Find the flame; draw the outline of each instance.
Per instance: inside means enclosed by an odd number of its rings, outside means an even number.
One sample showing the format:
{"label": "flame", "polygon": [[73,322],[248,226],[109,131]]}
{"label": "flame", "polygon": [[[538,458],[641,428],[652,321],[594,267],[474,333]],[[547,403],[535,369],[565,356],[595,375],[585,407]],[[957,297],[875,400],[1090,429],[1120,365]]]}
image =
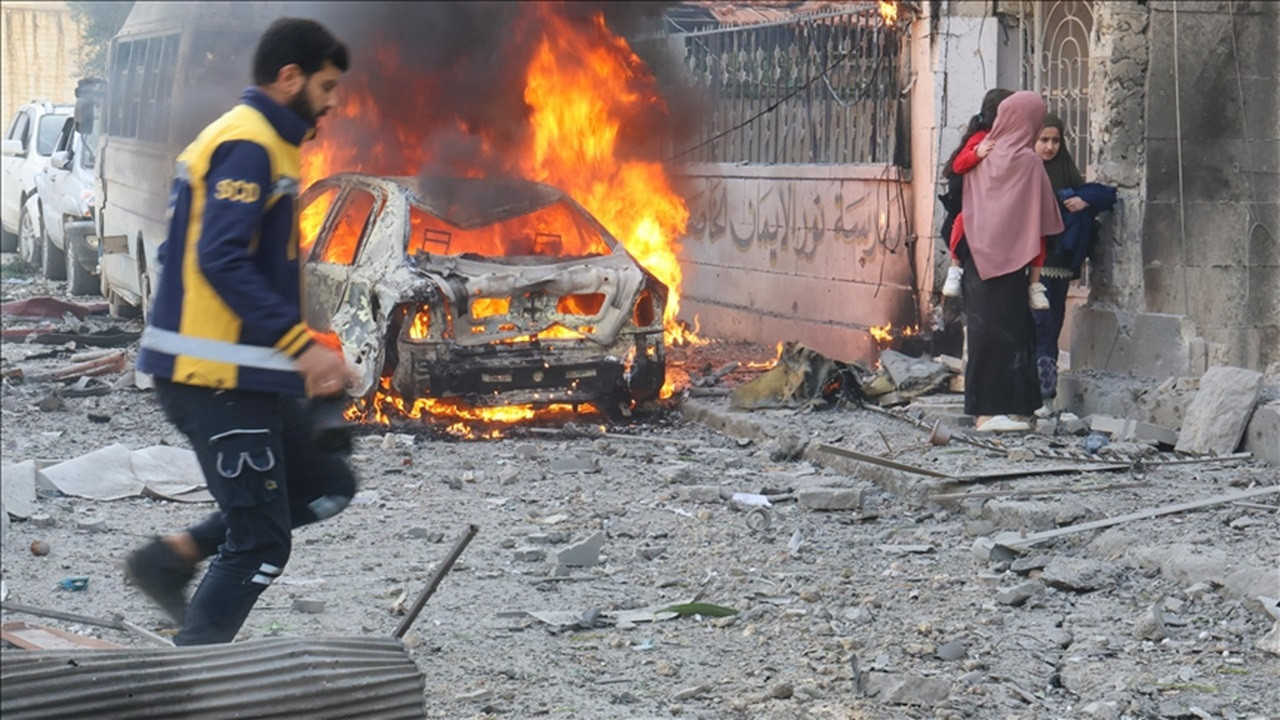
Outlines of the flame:
{"label": "flame", "polygon": [[[511,41],[528,44],[530,61],[520,73],[527,123],[520,134],[483,126],[481,120],[450,115],[450,102],[438,92],[441,81],[402,63],[393,44],[381,44],[373,55],[369,72],[344,78],[342,103],[322,121],[316,138],[303,146],[301,175],[304,188],[320,178],[348,170],[390,176],[414,176],[435,160],[449,168],[452,174],[476,177],[505,173],[558,187],[589,211],[641,265],[669,288],[662,318],[667,344],[704,344],[696,317],[692,329],[677,321],[683,276],[677,257],[690,212],[661,163],[634,157],[634,139],[648,130],[645,119],[667,112],[654,77],[624,39],[612,33],[598,11],[588,21],[571,21],[563,5],[551,3],[520,3],[522,18]],[[411,252],[566,255],[599,252],[601,240],[580,228],[568,229],[560,217],[565,209],[554,206],[535,214],[537,226],[520,227],[521,247],[498,242],[494,228],[460,230],[424,213],[411,213]],[[410,417],[449,413],[444,404],[420,400],[406,408],[385,390],[375,400],[380,415],[388,409]],[[300,248],[307,253],[334,198],[330,196],[312,205],[300,220]],[[467,149],[468,163],[432,155],[444,151],[437,139],[453,131]],[[323,250],[326,259],[348,258],[356,236],[337,231]],[[501,314],[495,299],[474,299],[470,307],[471,320]],[[585,295],[559,310],[588,316],[597,299]],[[537,334],[537,339],[582,338],[581,334],[557,325]],[[374,85],[414,89],[402,96],[375,102]],[[430,327],[427,313],[416,314],[409,336],[424,337]],[[668,398],[673,388],[669,377],[661,395]],[[523,409],[521,419],[533,418],[533,410]],[[530,341],[528,336],[507,342]]]}
{"label": "flame", "polygon": [[898,17],[898,3],[894,0],[879,0],[879,12],[886,24],[891,27],[895,25]]}
{"label": "flame", "polygon": [[894,329],[891,323],[888,323],[883,326],[876,326],[870,327],[868,331],[876,342],[877,346],[881,348],[886,348],[894,339],[914,336],[920,334],[920,330],[918,326],[905,326],[900,328]]}
{"label": "flame", "polygon": [[432,418],[455,421],[444,427],[445,433],[467,439],[496,439],[504,436],[503,428],[484,426],[517,424],[537,417],[542,419],[575,416],[585,413],[598,413],[597,407],[588,403],[578,406],[564,404],[554,404],[536,409],[533,405],[519,405],[484,407],[471,406],[456,401],[422,397],[410,404],[391,388],[390,378],[384,377],[381,382],[381,389],[370,402],[356,401],[344,413],[345,418],[352,421],[390,425],[392,417],[402,417],[414,420]]}

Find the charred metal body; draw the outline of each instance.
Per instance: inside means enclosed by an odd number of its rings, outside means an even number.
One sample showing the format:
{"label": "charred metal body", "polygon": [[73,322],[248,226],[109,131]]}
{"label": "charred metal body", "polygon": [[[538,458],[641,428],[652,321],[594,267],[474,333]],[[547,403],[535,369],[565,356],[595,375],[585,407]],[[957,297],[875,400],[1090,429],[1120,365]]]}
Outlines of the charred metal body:
{"label": "charred metal body", "polygon": [[607,407],[657,398],[666,374],[662,326],[668,288],[641,267],[584,208],[555,188],[533,182],[503,179],[386,178],[344,173],[315,183],[302,197],[303,242],[307,247],[305,306],[309,325],[337,340],[363,375],[353,394],[366,398],[387,387],[409,402],[422,398],[455,399],[474,405],[600,403]]}

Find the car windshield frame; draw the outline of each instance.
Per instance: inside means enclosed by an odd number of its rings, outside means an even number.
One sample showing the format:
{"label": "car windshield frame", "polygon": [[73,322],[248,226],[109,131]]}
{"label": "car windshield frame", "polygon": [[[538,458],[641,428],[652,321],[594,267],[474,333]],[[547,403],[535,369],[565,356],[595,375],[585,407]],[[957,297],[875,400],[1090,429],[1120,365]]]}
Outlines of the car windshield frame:
{"label": "car windshield frame", "polygon": [[[408,196],[406,200],[408,214],[403,249],[406,256],[472,256],[492,259],[526,257],[546,258],[548,261],[589,257],[605,257],[615,254],[616,248],[611,237],[596,220],[579,205],[566,197],[521,214],[508,217],[473,228],[459,228]],[[560,233],[533,232],[531,237],[523,237],[519,242],[509,237],[499,240],[495,237],[503,228],[515,229],[541,216],[545,217],[561,213],[560,221],[570,220],[572,227],[559,227]],[[587,252],[562,252],[564,239],[567,229],[577,231],[577,241]],[[426,236],[415,245],[418,223],[416,218],[427,218],[434,227],[423,228],[433,236]],[[501,248],[504,252],[477,252],[472,245],[484,241],[492,246]],[[526,252],[506,252],[509,244],[522,243]],[[461,249],[451,250],[455,236],[466,243]],[[443,249],[443,252],[433,252],[433,248]]]}

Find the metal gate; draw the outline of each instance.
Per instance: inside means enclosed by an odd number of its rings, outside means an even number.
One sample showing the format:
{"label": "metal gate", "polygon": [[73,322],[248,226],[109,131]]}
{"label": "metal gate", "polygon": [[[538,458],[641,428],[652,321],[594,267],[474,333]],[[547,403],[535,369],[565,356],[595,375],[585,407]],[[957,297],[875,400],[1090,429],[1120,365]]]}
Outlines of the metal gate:
{"label": "metal gate", "polygon": [[1082,173],[1086,173],[1089,160],[1089,100],[1088,96],[1089,40],[1093,26],[1092,3],[1082,0],[1056,0],[1052,2],[1019,0],[1012,2],[999,2],[998,11],[1017,19],[1021,53],[1019,84],[1021,89],[1037,91],[1044,97],[1050,111],[1062,118],[1066,131],[1065,143]]}

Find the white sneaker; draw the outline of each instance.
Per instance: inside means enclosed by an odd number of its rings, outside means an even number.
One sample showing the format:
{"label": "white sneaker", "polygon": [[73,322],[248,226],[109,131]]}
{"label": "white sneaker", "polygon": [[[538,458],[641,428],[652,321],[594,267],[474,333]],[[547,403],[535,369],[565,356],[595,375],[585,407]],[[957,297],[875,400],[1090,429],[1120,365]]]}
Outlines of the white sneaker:
{"label": "white sneaker", "polygon": [[1047,418],[1052,416],[1055,412],[1050,402],[1046,402],[1043,406],[1034,411],[1034,415],[1039,418]]}
{"label": "white sneaker", "polygon": [[1031,309],[1038,310],[1048,310],[1050,307],[1046,292],[1046,287],[1040,282],[1029,284],[1029,299]]}
{"label": "white sneaker", "polygon": [[952,266],[948,269],[947,276],[942,289],[942,295],[946,297],[958,297],[961,293],[961,282],[963,271],[962,267]]}

